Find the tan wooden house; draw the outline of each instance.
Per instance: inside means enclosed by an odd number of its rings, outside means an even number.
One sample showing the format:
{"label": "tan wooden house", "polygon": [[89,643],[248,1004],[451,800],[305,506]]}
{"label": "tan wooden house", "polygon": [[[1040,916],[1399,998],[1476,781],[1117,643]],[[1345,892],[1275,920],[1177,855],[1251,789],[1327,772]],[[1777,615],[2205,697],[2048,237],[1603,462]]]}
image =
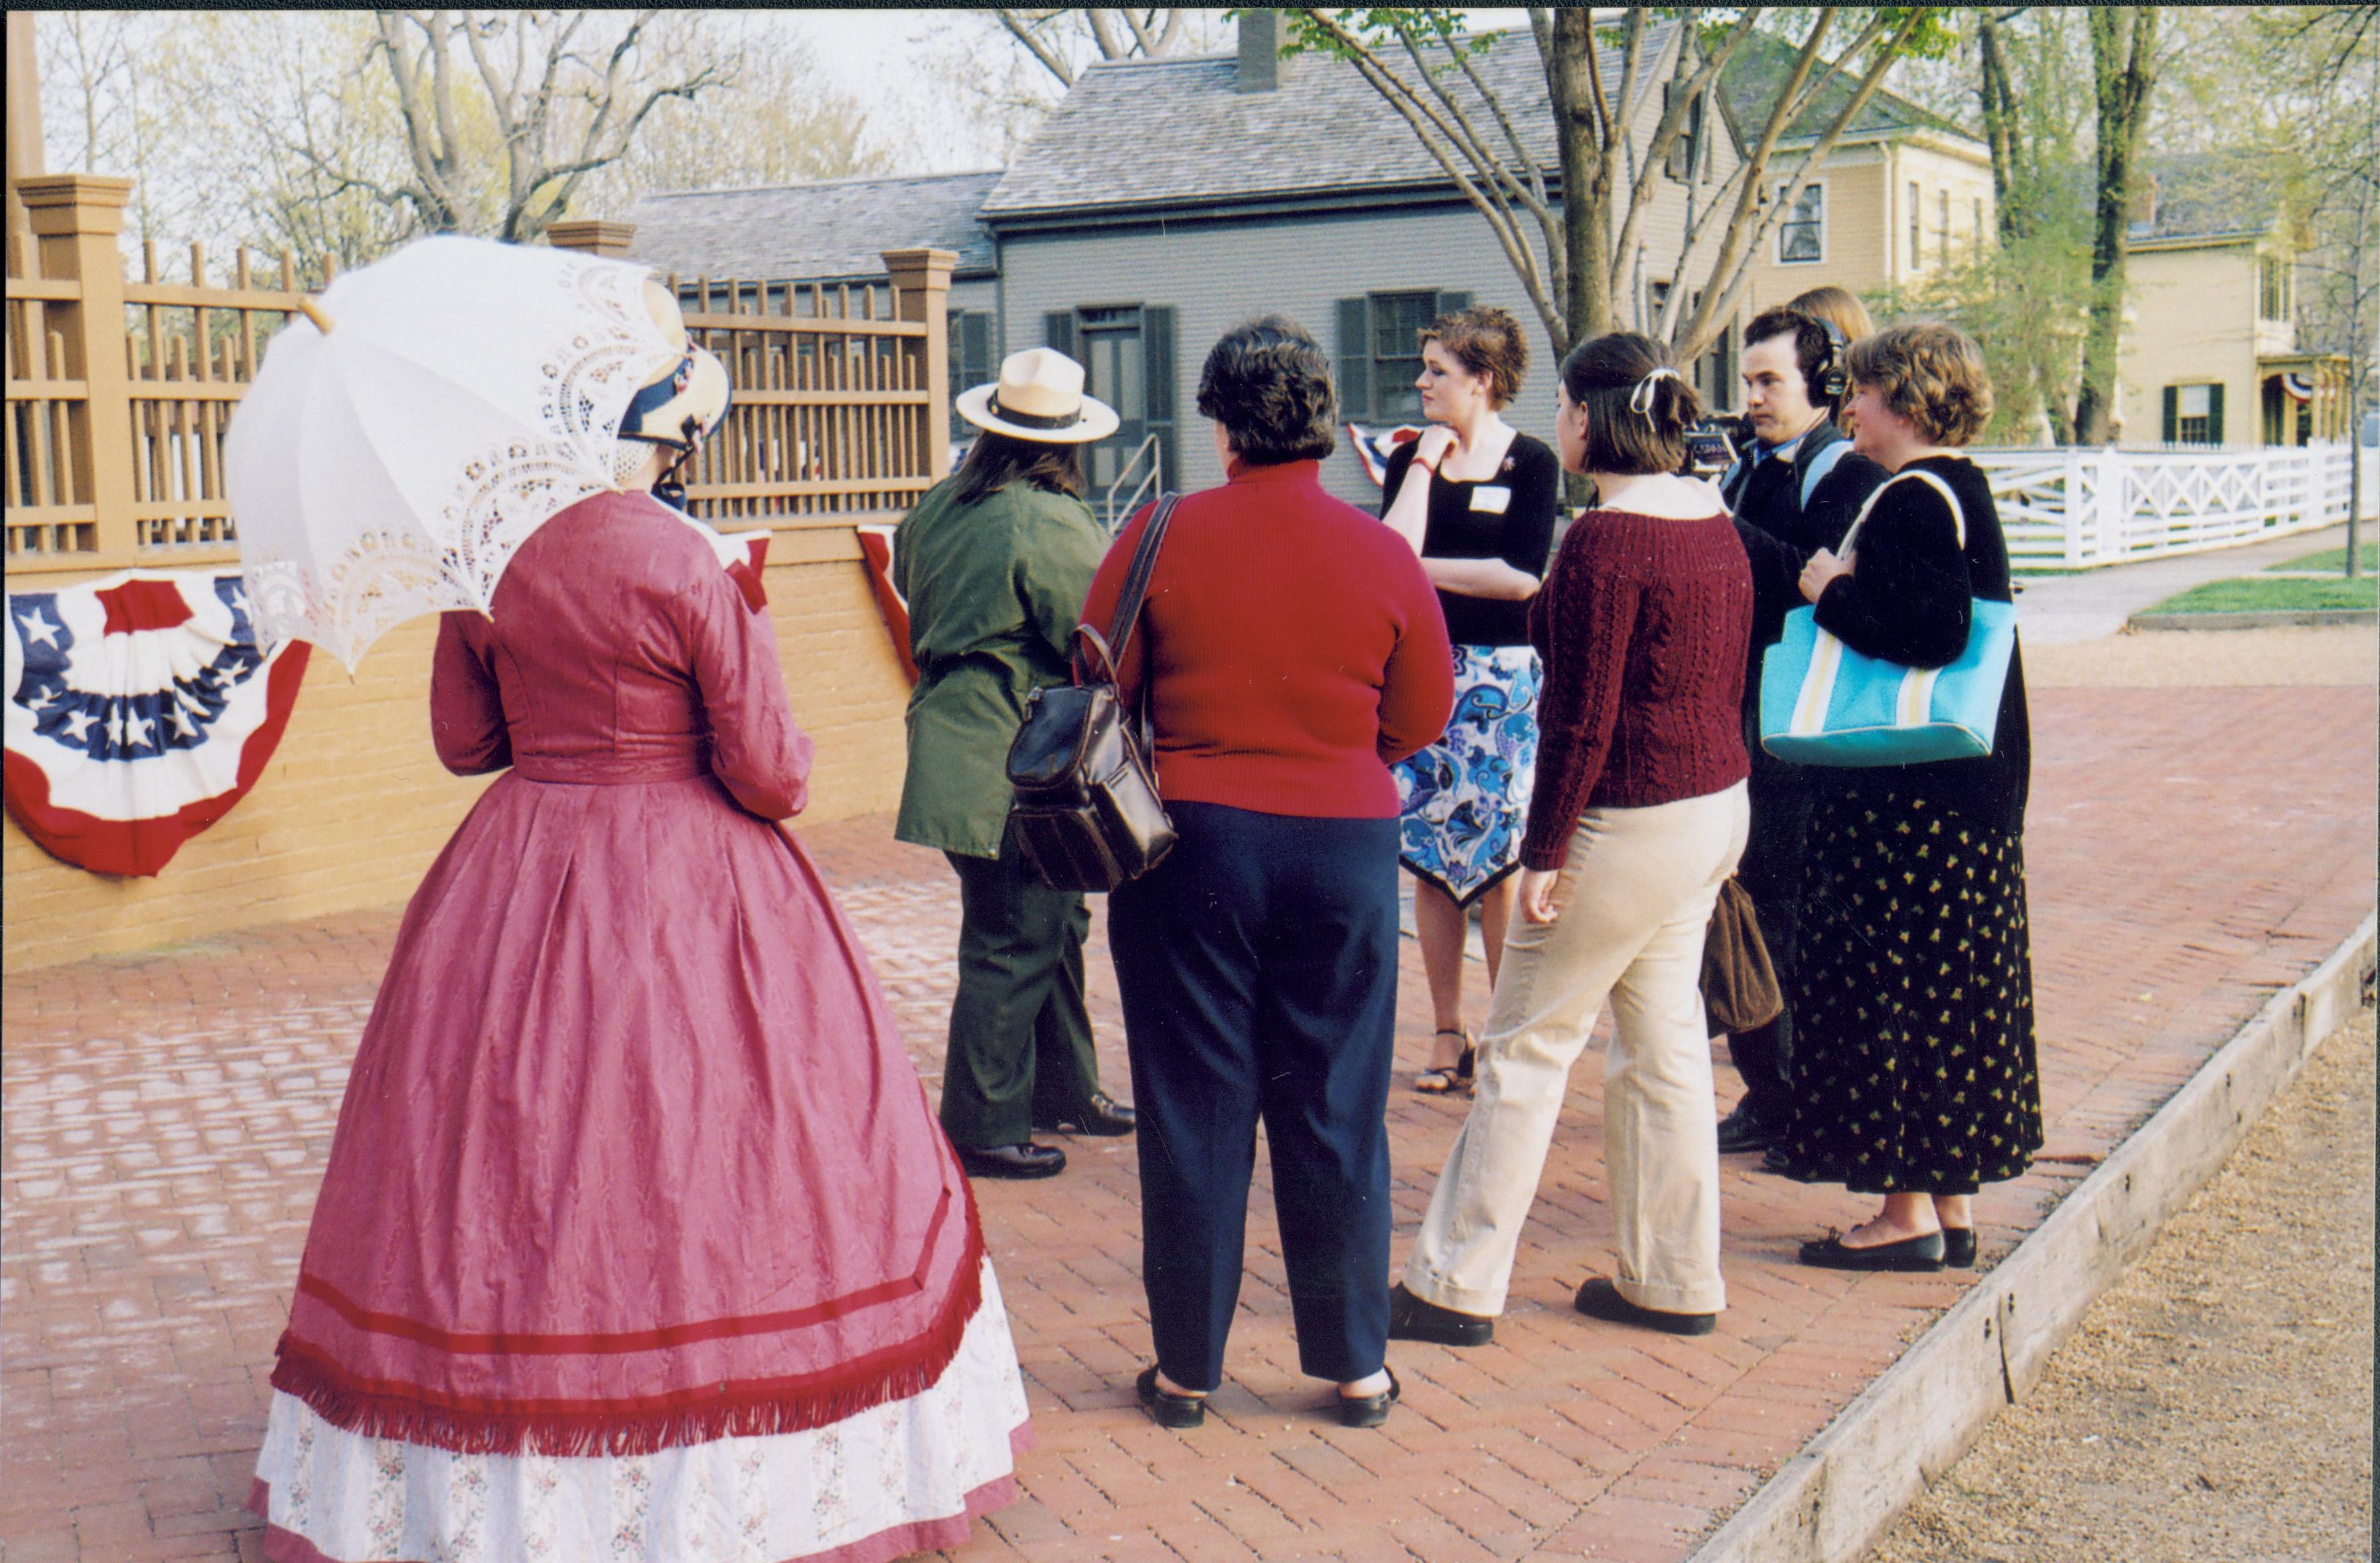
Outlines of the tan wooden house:
{"label": "tan wooden house", "polygon": [[2309,236],[2287,216],[2275,194],[2223,174],[2211,158],[2177,156],[2156,159],[2133,223],[2128,274],[2128,314],[2119,365],[2120,442],[2129,444],[2294,446],[2348,437],[2347,361],[2342,355],[2301,352],[2295,325],[2297,273]]}

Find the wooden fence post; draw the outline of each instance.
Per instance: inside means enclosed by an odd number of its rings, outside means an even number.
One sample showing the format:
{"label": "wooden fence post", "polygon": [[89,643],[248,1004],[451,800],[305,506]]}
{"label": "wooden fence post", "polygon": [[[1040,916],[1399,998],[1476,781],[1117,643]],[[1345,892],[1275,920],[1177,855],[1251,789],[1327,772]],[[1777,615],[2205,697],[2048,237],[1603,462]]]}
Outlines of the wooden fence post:
{"label": "wooden fence post", "polygon": [[546,236],[552,248],[593,254],[603,259],[625,260],[638,225],[633,223],[607,219],[577,219],[554,223],[546,229]]}
{"label": "wooden fence post", "polygon": [[929,454],[928,479],[936,482],[948,475],[950,464],[950,424],[947,308],[951,273],[957,259],[955,252],[926,247],[881,251],[891,284],[897,293],[899,319],[925,323],[927,330],[920,345],[917,373],[929,395],[923,445]]}
{"label": "wooden fence post", "polygon": [[74,492],[92,508],[98,553],[130,563],[139,543],[133,513],[135,493],[125,285],[118,242],[133,180],[118,177],[69,173],[22,177],[16,187],[39,245],[42,275],[78,284],[77,299],[50,305],[47,318],[64,337],[66,375],[84,383],[81,402],[67,408]]}

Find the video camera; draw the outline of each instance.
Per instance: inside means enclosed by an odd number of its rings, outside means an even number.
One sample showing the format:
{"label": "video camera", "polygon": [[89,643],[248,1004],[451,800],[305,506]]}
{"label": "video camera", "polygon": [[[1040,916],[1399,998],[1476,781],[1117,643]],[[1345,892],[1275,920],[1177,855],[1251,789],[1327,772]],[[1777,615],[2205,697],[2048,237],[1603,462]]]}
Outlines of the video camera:
{"label": "video camera", "polygon": [[1681,475],[1716,479],[1736,461],[1740,446],[1751,440],[1745,418],[1730,417],[1708,417],[1693,425],[1685,433],[1687,456]]}

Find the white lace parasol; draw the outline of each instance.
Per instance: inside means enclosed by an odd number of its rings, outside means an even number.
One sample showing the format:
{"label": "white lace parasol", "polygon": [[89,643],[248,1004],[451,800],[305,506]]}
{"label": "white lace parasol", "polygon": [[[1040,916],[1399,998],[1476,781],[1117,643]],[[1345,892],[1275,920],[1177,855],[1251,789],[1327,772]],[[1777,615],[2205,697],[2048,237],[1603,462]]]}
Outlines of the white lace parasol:
{"label": "white lace parasol", "polygon": [[334,281],[316,307],[328,330],[296,315],[277,336],[232,421],[226,442],[226,483],[261,643],[301,638],[329,649],[352,670],[380,634],[415,615],[453,609],[488,610],[506,562],[537,527],[583,496],[613,489],[617,425],[638,387],[681,351],[644,302],[647,268],[566,251],[437,236]]}

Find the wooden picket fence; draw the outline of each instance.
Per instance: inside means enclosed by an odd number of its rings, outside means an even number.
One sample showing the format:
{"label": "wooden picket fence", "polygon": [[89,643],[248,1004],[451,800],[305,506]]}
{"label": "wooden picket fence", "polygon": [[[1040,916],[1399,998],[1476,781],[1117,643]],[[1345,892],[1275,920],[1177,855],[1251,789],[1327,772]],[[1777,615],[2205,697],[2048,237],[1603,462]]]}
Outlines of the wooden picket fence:
{"label": "wooden picket fence", "polygon": [[[237,404],[300,295],[328,285],[330,268],[303,276],[286,253],[264,263],[242,248],[218,281],[201,247],[189,248],[187,281],[162,275],[155,246],[144,246],[139,280],[124,277],[118,241],[129,180],[57,174],[19,182],[33,233],[8,236],[6,274],[6,563],[10,573],[213,565],[237,559],[237,533],[224,483],[224,440]],[[698,282],[681,286],[690,333],[724,360],[736,391],[729,420],[701,454],[688,481],[689,508],[699,516],[795,527],[841,526],[906,508],[947,469],[946,251],[888,251],[886,282],[856,289]]]}

